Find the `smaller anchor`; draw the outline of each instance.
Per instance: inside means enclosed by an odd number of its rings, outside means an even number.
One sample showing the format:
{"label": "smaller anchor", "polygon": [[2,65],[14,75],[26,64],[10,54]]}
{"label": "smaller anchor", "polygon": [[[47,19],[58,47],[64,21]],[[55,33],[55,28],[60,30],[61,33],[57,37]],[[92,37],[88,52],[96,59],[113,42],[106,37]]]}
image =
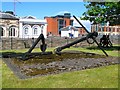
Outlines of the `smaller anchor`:
{"label": "smaller anchor", "polygon": [[29,56],[32,51],[41,39],[42,43],[40,46],[40,50],[41,50],[43,54],[45,52],[47,48],[47,44],[45,44],[45,39],[43,34],[40,34],[39,36],[33,44],[31,48],[25,53],[24,54],[22,57],[22,60],[26,60],[30,57],[26,57]]}

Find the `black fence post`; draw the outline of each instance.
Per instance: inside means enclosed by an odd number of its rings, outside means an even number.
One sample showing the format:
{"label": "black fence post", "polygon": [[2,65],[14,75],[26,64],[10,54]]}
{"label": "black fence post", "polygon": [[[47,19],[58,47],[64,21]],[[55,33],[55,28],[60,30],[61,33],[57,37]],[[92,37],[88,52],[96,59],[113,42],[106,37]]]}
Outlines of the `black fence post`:
{"label": "black fence post", "polygon": [[53,46],[52,43],[53,43],[52,38],[51,36],[50,38],[51,48]]}
{"label": "black fence post", "polygon": [[32,46],[34,43],[34,37],[32,37]]}

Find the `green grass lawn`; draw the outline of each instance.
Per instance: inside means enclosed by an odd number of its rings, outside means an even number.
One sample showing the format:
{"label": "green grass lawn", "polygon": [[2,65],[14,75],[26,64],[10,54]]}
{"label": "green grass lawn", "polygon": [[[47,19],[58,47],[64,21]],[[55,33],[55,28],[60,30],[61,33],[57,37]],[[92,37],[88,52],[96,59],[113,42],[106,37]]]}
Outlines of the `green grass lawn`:
{"label": "green grass lawn", "polygon": [[[0,66],[2,63],[2,68],[0,68],[2,71],[2,88],[118,88],[118,65],[113,65],[107,66],[91,69],[84,70],[80,71],[69,72],[53,75],[44,76],[30,79],[22,80],[15,76],[11,70],[7,67],[5,63],[0,60]],[[81,51],[94,53],[103,54],[101,50],[97,49],[79,48],[73,48],[73,47],[68,50],[78,50]],[[118,57],[118,51],[116,50],[106,50],[109,56],[114,56]],[[29,49],[26,49],[22,50],[6,50],[0,52],[25,52]],[[51,48],[47,50],[49,51],[53,51],[53,48]],[[38,49],[34,49],[33,53],[34,52],[38,51]],[[67,50],[69,49],[65,49]]]}
{"label": "green grass lawn", "polygon": [[22,80],[18,79],[8,67],[3,62],[2,81],[2,88],[118,88],[118,65],[105,66],[103,67],[93,69],[89,69],[81,71],[68,72],[54,75],[44,76],[31,79]]}

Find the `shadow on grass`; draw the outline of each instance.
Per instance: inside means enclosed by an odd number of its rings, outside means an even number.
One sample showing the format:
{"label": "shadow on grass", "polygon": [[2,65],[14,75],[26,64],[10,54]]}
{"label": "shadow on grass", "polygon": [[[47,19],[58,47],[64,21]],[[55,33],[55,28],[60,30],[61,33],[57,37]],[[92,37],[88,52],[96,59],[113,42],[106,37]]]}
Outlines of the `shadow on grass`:
{"label": "shadow on grass", "polygon": [[[120,50],[120,46],[115,46],[111,47],[104,47],[106,48],[103,47],[104,50],[111,51],[115,50],[118,51]],[[100,50],[100,48],[98,47],[92,46],[94,47],[87,47],[87,49],[94,50]]]}
{"label": "shadow on grass", "polygon": [[9,58],[21,56],[25,53],[21,53],[11,52],[4,52],[0,53],[0,54],[2,58]]}
{"label": "shadow on grass", "polygon": [[0,53],[0,54],[2,58],[17,58],[22,60],[26,60],[30,58],[35,58],[33,57],[40,56],[51,55],[53,53],[51,52],[45,52],[43,53],[39,52],[27,53],[23,53],[9,52],[4,52]]}

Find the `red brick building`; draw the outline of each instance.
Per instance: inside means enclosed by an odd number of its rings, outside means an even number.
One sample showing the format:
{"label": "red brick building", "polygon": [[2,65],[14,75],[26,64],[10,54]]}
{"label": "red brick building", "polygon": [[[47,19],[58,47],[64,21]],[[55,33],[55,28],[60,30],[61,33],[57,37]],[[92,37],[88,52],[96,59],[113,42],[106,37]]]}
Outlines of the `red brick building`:
{"label": "red brick building", "polygon": [[48,17],[45,17],[46,21],[47,19],[47,25],[48,23],[47,28],[47,34],[51,33],[53,35],[60,35],[61,33],[60,29],[67,26],[72,25],[73,27],[73,19],[71,19],[71,14],[69,13],[65,13],[64,15],[60,15]]}
{"label": "red brick building", "polygon": [[120,25],[113,26],[103,25],[103,26],[99,24],[93,24],[91,27],[91,32],[96,31],[97,31],[99,35],[120,35]]}

